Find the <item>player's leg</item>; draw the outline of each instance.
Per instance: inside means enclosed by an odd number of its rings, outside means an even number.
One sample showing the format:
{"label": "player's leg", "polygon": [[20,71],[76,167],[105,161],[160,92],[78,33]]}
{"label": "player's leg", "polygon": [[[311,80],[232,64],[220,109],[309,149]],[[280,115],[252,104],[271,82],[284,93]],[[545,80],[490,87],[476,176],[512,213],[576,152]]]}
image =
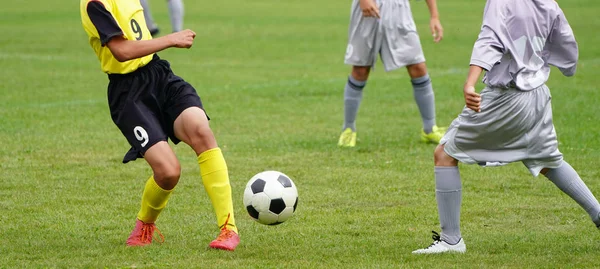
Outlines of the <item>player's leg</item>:
{"label": "player's leg", "polygon": [[370,72],[370,66],[353,66],[352,71],[349,77],[344,88],[344,118],[343,131],[339,138],[338,145],[345,147],[353,147],[356,143],[356,120],[358,112],[363,96],[363,91]]}
{"label": "player's leg", "polygon": [[422,119],[422,125],[421,138],[424,142],[439,143],[444,131],[436,126],[435,105],[435,100],[431,80],[427,72],[424,55],[415,23],[412,15],[409,0],[398,0],[396,1],[386,1],[382,10],[382,18],[385,18],[383,28],[383,41],[381,49],[381,57],[386,71],[391,71],[406,66],[411,79],[414,97]]}
{"label": "player's leg", "polygon": [[553,122],[551,99],[549,88],[542,86],[525,94],[530,95],[527,100],[533,100],[525,105],[538,114],[530,113],[532,115],[540,115],[535,120],[527,136],[536,138],[527,142],[529,160],[523,160],[524,165],[529,168],[530,172],[536,177],[540,171],[544,175],[562,191],[578,203],[589,215],[596,226],[600,226],[600,205],[592,193],[571,165],[563,160],[563,156],[558,149],[558,141],[556,131]]}
{"label": "player's leg", "polygon": [[209,126],[208,118],[203,109],[202,103],[195,89],[188,83],[178,76],[174,75],[166,61],[160,61],[166,75],[166,84],[168,88],[163,92],[165,96],[159,97],[163,102],[163,111],[167,124],[169,137],[176,145],[180,140],[189,145],[196,153],[202,180],[206,191],[212,203],[216,215],[218,227],[222,229],[218,239],[227,239],[215,246],[214,242],[209,246],[233,251],[239,242],[233,209],[233,205],[227,165],[221,151]]}
{"label": "player's leg", "polygon": [[184,9],[183,0],[167,0],[168,2],[169,13],[173,32],[177,32],[183,30]]}
{"label": "player's leg", "polygon": [[363,90],[366,84],[371,68],[375,63],[381,43],[381,38],[377,31],[379,23],[378,19],[373,17],[363,17],[362,11],[359,5],[359,1],[354,0],[352,5],[350,22],[349,27],[349,38],[344,63],[353,66],[350,74],[344,88],[344,122],[341,135],[338,141],[338,145],[344,147],[354,147],[356,143],[356,118],[363,95]]}
{"label": "player's leg", "polygon": [[[434,242],[428,247],[414,251],[415,254],[422,254],[448,252],[466,252],[466,247],[460,229],[460,212],[462,196],[460,172],[457,165],[458,161],[468,164],[480,164],[489,161],[498,161],[505,160],[507,156],[512,157],[524,155],[522,151],[527,148],[528,143],[512,143],[514,136],[520,136],[522,128],[509,128],[518,130],[512,132],[506,129],[507,124],[513,122],[522,122],[524,117],[530,115],[526,112],[519,114],[514,111],[522,111],[521,106],[513,108],[511,100],[517,102],[517,98],[512,95],[502,98],[498,98],[499,92],[485,88],[482,92],[482,106],[487,108],[476,115],[478,117],[473,117],[473,111],[465,107],[460,115],[454,120],[442,138],[434,153],[436,188],[436,197],[439,219],[442,231],[440,235],[434,234]],[[508,150],[504,150],[505,144]]]}
{"label": "player's leg", "polygon": [[140,0],[140,2],[142,6],[147,26],[148,27],[151,34],[151,35],[155,35],[158,34],[159,30],[158,26],[156,24],[153,19],[148,0]]}
{"label": "player's leg", "polygon": [[466,246],[460,232],[460,211],[462,198],[461,181],[458,165],[458,161],[446,153],[444,149],[444,145],[440,143],[434,151],[436,198],[441,229],[441,235],[434,233],[433,239],[434,241],[429,247],[413,251],[414,254],[430,254],[448,252],[466,252]]}
{"label": "player's leg", "polygon": [[154,60],[142,68],[137,70],[135,74],[126,76],[118,75],[110,75],[108,94],[109,105],[112,119],[131,145],[131,149],[125,156],[124,163],[143,157],[153,170],[153,175],[147,180],[143,191],[140,208],[137,215],[135,228],[127,240],[127,245],[134,246],[143,246],[151,243],[156,229],[155,222],[161,212],[165,207],[172,191],[178,181],[180,173],[179,163],[173,152],[167,143],[168,137],[164,130],[161,117],[155,115],[160,115],[160,111],[154,99],[157,81],[156,71],[159,67]]}
{"label": "player's leg", "polygon": [[[423,130],[425,134],[429,134],[433,132],[436,125],[435,108],[435,99],[433,90],[431,80],[428,74],[426,65],[425,62],[414,64],[407,66],[407,70],[410,77],[414,95],[423,123]],[[436,139],[438,143],[441,136]]]}
{"label": "player's leg", "polygon": [[565,161],[557,168],[544,168],[541,172],[562,191],[578,203],[589,215],[597,227],[600,228],[600,205],[598,201],[580,177],[576,171],[572,168],[570,164]]}
{"label": "player's leg", "polygon": [[196,153],[204,186],[211,201],[216,214],[218,226],[222,229],[218,238],[212,242],[209,247],[228,250],[234,250],[239,242],[238,230],[235,221],[233,209],[232,195],[227,166],[221,150],[218,146],[212,131],[209,126],[208,119],[204,111],[199,107],[188,107],[177,117],[174,123],[174,133],[177,138],[191,146]]}
{"label": "player's leg", "polygon": [[366,85],[370,71],[370,66],[353,66],[351,73],[348,79],[344,88],[344,119],[343,130],[350,129],[354,132],[356,132],[356,119],[358,112],[363,96],[363,90]]}
{"label": "player's leg", "polygon": [[431,80],[428,74],[425,62],[413,64],[407,66],[408,73],[411,78],[411,82],[413,89],[414,98],[418,107],[422,120],[423,128],[421,137],[424,142],[440,143],[439,142],[444,133],[443,129],[436,126],[436,121],[435,97]]}
{"label": "player's leg", "polygon": [[[156,229],[155,223],[158,217],[166,205],[173,190],[177,184],[180,176],[180,164],[171,148],[166,141],[161,141],[150,147],[144,154],[144,158],[152,169],[153,175],[147,181],[142,196],[141,206],[137,216],[136,225],[127,241],[127,245],[132,246],[142,246],[151,243]],[[162,240],[162,234],[159,234]]]}
{"label": "player's leg", "polygon": [[461,180],[458,165],[458,161],[447,154],[444,150],[444,145],[438,145],[435,150],[434,155],[436,187],[436,197],[442,232],[441,239],[446,242],[453,245],[457,244],[461,240],[460,225],[460,208],[462,199]]}

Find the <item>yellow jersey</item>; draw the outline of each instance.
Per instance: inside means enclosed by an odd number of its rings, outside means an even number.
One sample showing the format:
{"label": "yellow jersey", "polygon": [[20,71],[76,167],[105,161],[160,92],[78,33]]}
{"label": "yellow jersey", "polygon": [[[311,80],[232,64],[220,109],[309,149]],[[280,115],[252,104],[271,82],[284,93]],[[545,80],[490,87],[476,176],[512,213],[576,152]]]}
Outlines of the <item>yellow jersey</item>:
{"label": "yellow jersey", "polygon": [[148,40],[152,38],[145,21],[143,10],[139,0],[80,0],[80,10],[83,27],[89,37],[89,41],[101,64],[102,71],[109,74],[125,74],[130,73],[145,65],[152,60],[153,54],[123,62],[118,61],[106,45],[112,37],[121,36],[129,40]]}

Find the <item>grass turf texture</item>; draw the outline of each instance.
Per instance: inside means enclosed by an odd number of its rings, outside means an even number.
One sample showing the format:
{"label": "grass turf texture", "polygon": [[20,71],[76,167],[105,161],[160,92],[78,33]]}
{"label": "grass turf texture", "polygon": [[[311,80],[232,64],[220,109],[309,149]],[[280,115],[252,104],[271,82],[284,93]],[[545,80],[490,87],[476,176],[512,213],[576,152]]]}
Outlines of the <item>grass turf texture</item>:
{"label": "grass turf texture", "polygon": [[[203,189],[194,153],[185,145],[174,146],[183,167],[181,180],[168,206],[157,223],[167,242],[143,248],[127,248],[124,242],[133,226],[143,186],[151,171],[143,160],[124,165],[119,162],[129,146],[109,117],[106,96],[107,77],[102,74],[80,24],[77,1],[13,1],[0,10],[0,114],[0,267],[217,268],[374,268],[487,267],[596,267],[599,234],[582,209],[543,177],[532,178],[521,164],[489,169],[462,165],[463,189],[462,230],[469,250],[466,255],[415,256],[410,251],[430,244],[430,230],[439,230],[434,193],[432,154],[434,146],[418,143],[420,120],[406,71],[385,73],[379,64],[368,84],[358,120],[359,143],[355,149],[340,149],[336,145],[342,122],[342,92],[350,67],[343,65],[350,1],[256,1],[186,2],[186,27],[197,31],[196,43],[191,50],[171,49],[158,54],[172,63],[173,70],[196,87],[212,120],[211,125],[228,161],[241,244],[234,253],[207,250],[208,243],[218,234],[211,205]],[[548,84],[552,91],[555,119],[561,150],[595,194],[600,194],[598,161],[600,144],[597,106],[600,62],[598,2],[589,0],[561,1],[580,44],[580,65],[575,78],[562,78],[555,69]],[[462,89],[472,45],[479,30],[484,1],[439,1],[446,39],[440,44],[432,44],[428,28],[428,12],[424,2],[412,2],[436,93],[438,125],[448,125],[463,107]],[[243,188],[252,174],[269,169],[279,170],[291,176],[299,188],[300,202],[294,218],[276,227],[263,226],[250,219],[242,205]],[[152,0],[153,13],[163,32],[170,28],[165,1]]]}

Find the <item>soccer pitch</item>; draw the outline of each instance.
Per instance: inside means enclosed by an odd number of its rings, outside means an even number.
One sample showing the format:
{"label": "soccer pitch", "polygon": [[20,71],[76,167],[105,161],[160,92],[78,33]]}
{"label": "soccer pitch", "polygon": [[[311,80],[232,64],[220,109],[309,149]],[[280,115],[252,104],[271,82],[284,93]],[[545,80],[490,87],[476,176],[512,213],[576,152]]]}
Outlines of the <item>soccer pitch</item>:
{"label": "soccer pitch", "polygon": [[[169,49],[158,54],[170,62],[175,73],[194,85],[201,97],[228,164],[241,243],[234,253],[207,249],[208,244],[218,233],[212,208],[202,185],[194,151],[182,144],[174,146],[182,167],[181,180],[157,224],[167,241],[142,248],[125,247],[125,241],[133,227],[144,183],[152,171],[143,160],[121,165],[122,156],[130,147],[111,120],[106,99],[107,76],[102,73],[79,20],[79,1],[14,0],[0,8],[0,202],[0,268],[424,268],[447,267],[470,268],[597,268],[600,234],[584,211],[543,176],[534,179],[521,163],[498,168],[461,166],[463,187],[462,230],[467,246],[467,254],[419,256],[410,253],[431,243],[431,230],[440,231],[434,194],[433,145],[419,143],[420,119],[406,70],[385,73],[380,63],[371,74],[357,121],[359,141],[355,149],[338,148],[336,144],[343,118],[343,88],[351,67],[343,65],[351,1],[273,0],[186,1],[185,27],[198,33],[192,49]],[[554,68],[548,85],[553,95],[554,122],[559,136],[559,149],[596,196],[600,198],[600,141],[599,70],[600,66],[599,2],[590,0],[560,1],[580,45],[580,60],[575,78],[565,78]],[[464,107],[462,90],[472,46],[479,32],[485,1],[459,0],[438,2],[446,37],[439,45],[432,42],[428,28],[429,16],[425,1],[411,1],[436,95],[438,125],[447,126]],[[266,226],[256,223],[247,214],[242,204],[243,187],[254,174],[266,170],[279,170],[290,176],[297,185],[300,200],[294,217],[279,226]],[[171,29],[165,0],[151,0],[154,17],[164,34]]]}

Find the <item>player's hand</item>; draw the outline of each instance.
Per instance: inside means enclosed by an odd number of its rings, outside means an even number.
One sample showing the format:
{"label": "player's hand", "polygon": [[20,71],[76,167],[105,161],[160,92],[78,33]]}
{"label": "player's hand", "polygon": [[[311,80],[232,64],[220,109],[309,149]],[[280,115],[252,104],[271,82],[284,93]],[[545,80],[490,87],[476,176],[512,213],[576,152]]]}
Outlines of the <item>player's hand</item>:
{"label": "player's hand", "polygon": [[191,30],[187,29],[182,31],[181,31],[170,34],[169,34],[173,47],[182,48],[190,48],[193,44],[194,39],[196,35],[196,33]]}
{"label": "player's hand", "polygon": [[430,28],[433,38],[436,43],[441,41],[443,38],[443,28],[439,19],[435,17],[430,19]]}
{"label": "player's hand", "polygon": [[376,4],[375,0],[359,0],[359,5],[362,11],[364,17],[373,17],[380,18],[380,15],[379,10]]}
{"label": "player's hand", "polygon": [[475,88],[472,86],[465,86],[464,91],[463,89],[465,101],[466,106],[476,112],[480,112],[480,108],[481,98],[479,94],[475,92]]}

